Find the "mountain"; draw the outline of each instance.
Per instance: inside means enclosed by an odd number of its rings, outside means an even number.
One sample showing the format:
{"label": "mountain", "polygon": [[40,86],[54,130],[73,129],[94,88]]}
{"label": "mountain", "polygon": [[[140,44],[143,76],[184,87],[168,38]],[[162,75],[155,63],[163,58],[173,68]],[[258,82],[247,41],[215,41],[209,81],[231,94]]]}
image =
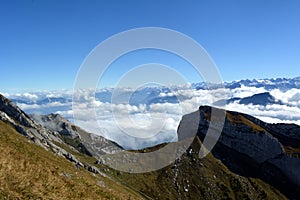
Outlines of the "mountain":
{"label": "mountain", "polygon": [[[110,88],[100,89],[92,92],[96,100],[105,103],[112,103],[112,96],[114,95],[113,103],[128,103],[132,105],[146,104],[148,109],[151,104],[162,103],[176,103],[181,102],[190,98],[190,96],[180,95],[179,94],[175,95],[171,93],[180,91],[184,94],[182,91],[197,90],[217,89],[224,87],[230,90],[234,90],[243,87],[262,88],[269,92],[274,89],[278,89],[283,92],[292,89],[300,89],[300,76],[295,78],[287,78],[265,79],[242,80],[229,82],[225,82],[222,84],[215,84],[203,82],[195,83],[185,87],[179,86],[170,86],[170,88],[162,86],[143,87],[135,90],[129,88],[117,89],[115,92],[114,88]],[[22,94],[9,95],[12,101],[23,108],[28,113],[37,113],[45,114],[54,113],[58,111],[67,111],[71,109],[72,105],[72,91],[57,91],[55,92],[38,92],[30,94],[26,93]],[[226,101],[233,101],[238,99],[230,99]],[[85,92],[91,92],[90,90]]]}
{"label": "mountain", "polygon": [[[123,155],[124,150],[119,145],[104,138],[85,131],[76,126],[58,114],[40,115],[27,115],[11,101],[0,95],[0,198],[15,198],[94,199],[226,199],[297,199],[300,194],[300,175],[299,171],[300,161],[300,127],[293,124],[268,124],[249,115],[215,108],[207,106],[201,106],[196,112],[183,116],[178,128],[178,144],[188,140],[193,141],[182,154],[177,157],[174,162],[161,169],[145,173],[134,173],[118,171],[107,166],[107,162],[114,162],[114,160],[105,160],[112,155]],[[199,158],[199,152],[210,123],[218,124],[219,117],[212,118],[212,109],[225,114],[225,121],[220,138],[211,152],[204,158]],[[178,145],[174,142],[134,151],[140,155],[158,150],[168,145]],[[127,156],[122,157],[125,169],[129,163],[144,164],[139,161]]]}
{"label": "mountain", "polygon": [[[178,128],[178,135],[179,141],[183,141],[195,133],[196,137],[186,152],[173,163],[166,167],[157,171],[140,174],[133,174],[122,172],[117,172],[116,178],[136,188],[141,192],[155,199],[287,199],[297,199],[300,194],[300,175],[299,171],[300,161],[300,127],[292,124],[269,124],[261,121],[251,116],[237,112],[227,111],[207,106],[201,106],[198,111],[184,116],[183,117]],[[226,113],[225,123],[220,137],[216,145],[211,152],[205,158],[199,159],[199,151],[211,121],[211,115],[212,109]],[[149,149],[144,149],[138,152],[143,153],[151,152],[160,149],[165,145],[160,145]],[[139,160],[134,161],[139,163]]]}
{"label": "mountain", "polygon": [[266,92],[264,93],[255,94],[252,96],[243,98],[238,102],[241,104],[246,104],[261,105],[266,106],[268,104],[283,104],[279,101],[276,101],[274,97],[268,92]]}
{"label": "mountain", "polygon": [[[63,141],[68,144],[74,147],[82,153],[91,156],[96,153],[101,155],[113,153],[124,150],[121,146],[116,143],[106,139],[104,137],[94,134],[88,133],[88,132],[73,124],[62,116],[58,114],[38,115],[40,114],[31,114],[30,116],[37,122],[41,124],[42,126],[59,133]],[[92,151],[88,151],[86,147],[90,147],[88,148]]]}
{"label": "mountain", "polygon": [[[251,116],[237,112],[227,111],[207,106],[202,106],[196,112],[183,116],[178,128],[178,134],[179,142],[184,141],[196,133],[196,136],[191,145],[184,154],[173,163],[166,167],[157,171],[140,174],[134,174],[122,172],[111,172],[120,181],[136,188],[141,192],[155,199],[287,199],[297,199],[300,194],[300,175],[299,171],[300,161],[300,126],[289,124],[271,124],[265,123]],[[211,113],[212,109],[225,113],[226,117],[224,127],[222,131],[221,136],[212,151],[205,158],[199,159],[199,152],[207,130],[211,121]],[[144,153],[155,151],[167,145],[166,144],[138,151]],[[219,121],[217,116],[213,121]]]}
{"label": "mountain", "polygon": [[241,98],[236,97],[228,99],[228,100],[220,100],[216,102],[214,102],[214,105],[223,105],[221,104],[225,101],[227,105],[228,104],[235,102],[240,104],[249,105],[249,104],[265,106],[268,105],[272,105],[276,104],[280,105],[284,104],[279,100],[276,100],[274,96],[273,96],[268,92],[263,92],[265,93],[260,93],[252,95],[252,96]]}
{"label": "mountain", "polygon": [[[79,137],[75,126],[71,126],[72,131],[70,131],[68,122],[62,118],[58,125],[51,128],[45,127],[38,123],[20,109],[9,100],[0,95],[0,199],[99,199],[141,199],[142,197],[134,191],[113,180],[97,169],[93,164],[96,160],[86,150],[85,145],[78,145],[77,140],[71,140]],[[104,143],[108,146],[112,146],[116,144],[106,140]],[[53,116],[53,119],[59,119],[59,116]],[[68,137],[68,142],[63,141]],[[82,141],[78,138],[78,141],[82,144]],[[65,126],[60,127],[64,122]],[[61,130],[61,132],[55,131],[56,130]]]}
{"label": "mountain", "polygon": [[[62,148],[61,149],[61,144],[70,146],[74,148],[79,152],[86,151],[86,153],[91,155],[91,153],[87,151],[85,145],[89,145],[90,148],[95,152],[103,154],[110,153],[115,151],[122,150],[120,146],[115,143],[108,140],[100,136],[95,135],[87,132],[76,126],[72,124],[67,120],[57,114],[53,114],[42,116],[36,114],[29,116],[18,107],[12,102],[3,96],[1,94],[0,99],[0,120],[11,123],[15,128],[19,132],[28,138],[29,138],[35,143],[45,148],[53,151],[63,155],[71,160],[74,160],[74,162],[78,162],[79,165],[83,165],[72,155],[67,152]],[[93,146],[94,142],[95,142],[102,147]]]}
{"label": "mountain", "polygon": [[296,88],[299,89],[300,87],[300,77],[297,77],[293,78],[282,78],[262,79],[256,79],[248,80],[250,79],[235,81],[229,82],[225,82],[221,85],[222,84],[212,84],[200,82],[201,83],[194,83],[192,84],[192,88],[198,89],[196,90],[211,88],[209,89],[217,88],[226,87],[224,88],[233,89],[240,88],[241,86],[254,87],[259,88],[263,88],[267,90],[276,89],[276,88],[281,90],[284,91],[288,90],[292,88]]}
{"label": "mountain", "polygon": [[248,80],[250,79],[242,80],[238,81],[228,82],[224,84],[226,88],[228,88],[232,89],[241,87],[242,85],[250,87],[257,87],[257,88],[261,87],[266,89],[267,90],[278,88],[279,89],[285,91],[292,88],[300,88],[300,77],[295,77],[297,78],[282,78],[262,79],[258,79]]}
{"label": "mountain", "polygon": [[[236,112],[222,110],[206,106],[202,106],[197,112],[184,117],[180,125],[181,126],[186,123],[190,123],[191,120],[195,119],[194,115],[200,115],[199,125],[197,133],[197,137],[202,141],[204,138],[210,122],[211,110],[215,109],[226,113],[225,123],[220,137],[212,152],[215,157],[220,159],[231,171],[246,177],[257,177],[273,186],[291,198],[295,198],[300,195],[300,175],[299,171],[300,161],[300,134],[299,136],[300,127],[296,125],[286,124],[269,124],[262,121],[249,115]],[[178,136],[180,139],[185,137],[184,133]]]}
{"label": "mountain", "polygon": [[51,103],[62,103],[60,104],[71,103],[72,101],[72,99],[60,97],[46,97],[48,98],[43,98],[36,100],[29,99],[25,98],[17,98],[11,99],[11,101],[17,104],[24,104],[31,105],[35,104],[40,105]]}

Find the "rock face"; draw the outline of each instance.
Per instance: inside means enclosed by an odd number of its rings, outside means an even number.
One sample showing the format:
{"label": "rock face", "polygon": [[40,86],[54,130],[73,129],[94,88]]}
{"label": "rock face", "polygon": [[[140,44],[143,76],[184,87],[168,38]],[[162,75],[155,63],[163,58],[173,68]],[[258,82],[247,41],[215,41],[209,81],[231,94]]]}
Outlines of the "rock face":
{"label": "rock face", "polygon": [[78,137],[78,133],[76,131],[76,127],[73,125],[67,120],[60,115],[58,114],[41,115],[37,114],[31,114],[30,117],[32,117],[32,118],[43,126],[55,131],[59,132],[61,135],[66,136],[73,138],[74,138]]}
{"label": "rock face", "polygon": [[[282,124],[268,124],[248,115],[236,112],[221,110],[226,113],[226,117],[221,135],[217,143],[212,152],[215,157],[219,158],[228,168],[237,173],[249,176],[257,176],[275,186],[286,193],[291,191],[295,196],[300,194],[300,145],[300,127],[296,125]],[[205,106],[201,106],[197,112],[184,116],[178,127],[188,127],[189,124],[195,124],[198,120],[197,135],[203,142],[211,120],[211,107]],[[183,132],[178,132],[180,139],[185,139],[187,130]],[[196,131],[194,126],[193,130]]]}
{"label": "rock face", "polygon": [[64,143],[61,138],[59,133],[54,130],[49,129],[44,127],[38,123],[25,113],[18,107],[12,102],[0,94],[0,119],[5,122],[12,124],[18,132],[22,134],[38,145],[43,147],[48,150],[52,151],[57,154],[64,157],[74,163],[80,166],[85,166],[80,162],[78,161],[75,156],[69,153],[64,149],[56,145],[55,142],[63,144]]}
{"label": "rock face", "polygon": [[[111,153],[117,151],[122,151],[121,147],[115,143],[102,137],[88,133],[76,126],[58,114],[51,114],[43,116],[35,115],[30,116],[25,113],[11,101],[0,94],[0,120],[13,125],[16,130],[36,144],[56,154],[64,157],[78,166],[84,167],[88,169],[93,169],[88,165],[81,162],[72,154],[60,146],[67,146],[76,152],[76,151],[85,155],[92,156],[92,151],[101,154]],[[97,171],[94,168],[93,171]]]}
{"label": "rock face", "polygon": [[73,146],[83,154],[92,155],[96,156],[97,155],[109,154],[124,150],[119,145],[101,136],[89,133],[80,128],[81,127],[76,126],[69,121],[58,114],[42,115],[34,114],[30,116],[45,127],[51,130],[58,132],[61,136],[64,142],[68,143],[68,144]]}
{"label": "rock face", "polygon": [[[280,125],[268,124],[248,115],[205,106],[201,106],[196,112],[183,116],[177,131],[179,143],[187,144],[183,154],[179,157],[171,164],[162,169],[155,171],[142,174],[117,173],[117,178],[134,187],[151,198],[156,199],[287,199],[298,199],[300,194],[298,181],[299,173],[299,156],[297,149],[299,144],[296,139],[300,137],[297,133],[299,127],[295,125],[278,124]],[[204,158],[199,157],[200,148],[206,139],[208,127],[216,130],[223,125],[222,117],[222,112],[224,117],[224,126],[221,130],[221,136],[211,152]],[[167,146],[161,145],[141,150],[140,153],[145,153],[159,150]],[[184,143],[191,140],[191,144]],[[216,116],[211,113],[221,114]],[[212,134],[211,138],[216,136]],[[285,129],[286,133],[282,133]]]}

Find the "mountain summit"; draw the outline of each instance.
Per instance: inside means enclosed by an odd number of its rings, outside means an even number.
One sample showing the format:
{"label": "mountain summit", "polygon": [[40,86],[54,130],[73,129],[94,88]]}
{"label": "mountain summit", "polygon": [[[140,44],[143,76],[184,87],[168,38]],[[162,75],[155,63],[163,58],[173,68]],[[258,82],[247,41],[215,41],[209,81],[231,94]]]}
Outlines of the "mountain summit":
{"label": "mountain summit", "polygon": [[[300,127],[292,124],[269,124],[251,116],[241,113],[223,110],[207,106],[201,106],[196,112],[183,116],[178,128],[178,136],[179,142],[190,138],[195,137],[191,145],[184,154],[173,163],[166,167],[158,171],[141,174],[118,173],[117,177],[124,182],[132,185],[139,190],[153,198],[162,199],[278,199],[284,199],[287,197],[291,199],[296,199],[300,194],[299,170],[300,162],[300,134],[299,136]],[[222,112],[226,115],[224,126],[219,139],[212,151],[205,158],[199,159],[199,151],[207,132],[207,130],[212,120],[217,121],[219,116],[214,116],[213,120],[211,114],[213,109],[217,110],[217,113]],[[141,150],[140,152],[147,152],[156,150],[161,148],[165,145],[163,145]]]}

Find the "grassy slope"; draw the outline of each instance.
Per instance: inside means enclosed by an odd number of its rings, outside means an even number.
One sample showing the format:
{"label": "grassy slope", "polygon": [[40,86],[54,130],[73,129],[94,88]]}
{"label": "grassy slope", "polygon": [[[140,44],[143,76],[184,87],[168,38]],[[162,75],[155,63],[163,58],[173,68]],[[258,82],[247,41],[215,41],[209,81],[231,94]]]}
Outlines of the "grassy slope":
{"label": "grassy slope", "polygon": [[74,165],[65,159],[50,152],[34,144],[14,130],[11,126],[0,121],[0,199],[36,199],[40,198],[45,199],[140,199],[141,197],[129,189],[107,178],[98,175],[94,175],[88,172],[84,169],[76,169]]}
{"label": "grassy slope", "polygon": [[[142,192],[155,199],[235,199],[286,199],[286,197],[277,190],[259,179],[240,176],[229,171],[225,165],[210,154],[203,159],[199,159],[198,154],[195,152],[190,155],[184,154],[181,161],[177,162],[176,166],[172,165],[158,171],[142,174],[114,173],[115,177],[121,181],[132,186]],[[199,140],[195,140],[193,144],[193,149],[197,149],[199,145]],[[179,186],[175,186],[177,181]],[[179,172],[176,177],[176,171]]]}

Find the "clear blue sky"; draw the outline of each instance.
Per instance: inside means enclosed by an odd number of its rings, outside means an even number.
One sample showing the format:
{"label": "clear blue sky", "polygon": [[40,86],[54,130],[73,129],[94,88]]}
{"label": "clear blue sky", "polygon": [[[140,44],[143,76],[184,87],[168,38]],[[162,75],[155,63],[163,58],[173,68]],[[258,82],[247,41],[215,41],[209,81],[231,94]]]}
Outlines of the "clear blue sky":
{"label": "clear blue sky", "polygon": [[[165,0],[121,0],[117,1],[109,0],[89,1],[63,0],[0,0],[0,56],[1,78],[0,91],[4,92],[41,90],[68,89],[72,88],[77,71],[84,59],[95,46],[112,35],[129,29],[148,26],[155,26],[173,29],[181,32],[193,38],[207,50],[219,68],[223,80],[282,77],[295,77],[300,75],[300,1],[294,0],[238,0],[234,1],[196,0],[183,1]],[[191,77],[192,82],[199,79]]]}

